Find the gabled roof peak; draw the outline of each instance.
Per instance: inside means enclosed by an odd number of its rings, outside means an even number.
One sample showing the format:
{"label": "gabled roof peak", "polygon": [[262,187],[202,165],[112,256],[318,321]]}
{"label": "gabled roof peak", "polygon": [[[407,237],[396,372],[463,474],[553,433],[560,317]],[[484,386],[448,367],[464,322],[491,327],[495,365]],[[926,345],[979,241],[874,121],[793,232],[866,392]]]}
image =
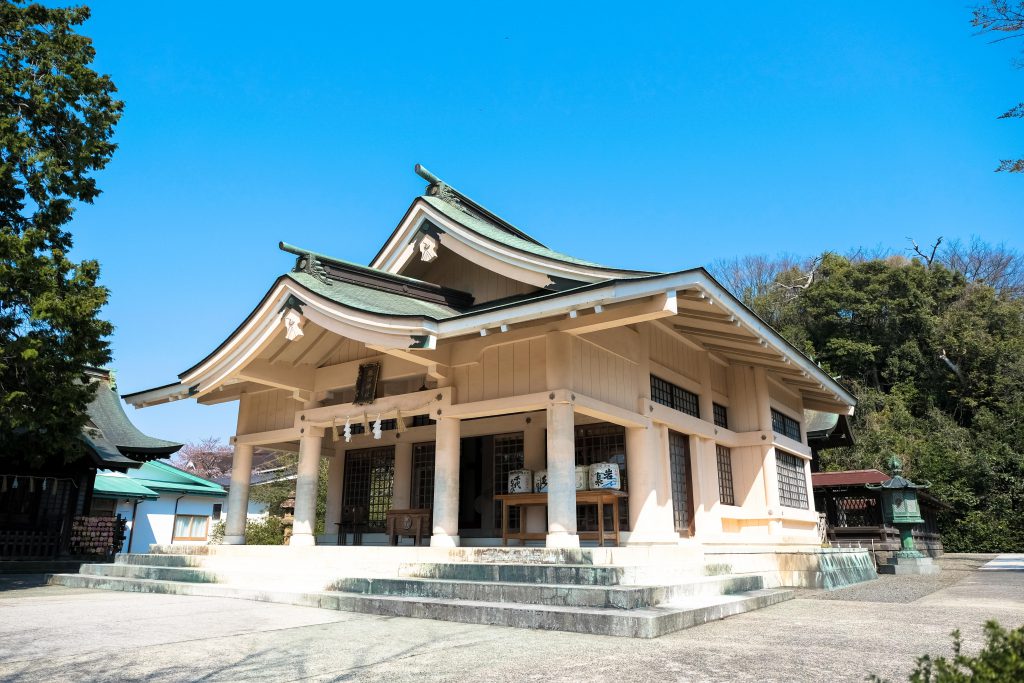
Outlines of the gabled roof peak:
{"label": "gabled roof peak", "polygon": [[444,201],[474,218],[490,222],[508,233],[539,246],[547,248],[547,246],[501,218],[442,180],[420,164],[416,164],[414,169],[417,174],[430,183],[425,190],[425,195],[435,197]]}

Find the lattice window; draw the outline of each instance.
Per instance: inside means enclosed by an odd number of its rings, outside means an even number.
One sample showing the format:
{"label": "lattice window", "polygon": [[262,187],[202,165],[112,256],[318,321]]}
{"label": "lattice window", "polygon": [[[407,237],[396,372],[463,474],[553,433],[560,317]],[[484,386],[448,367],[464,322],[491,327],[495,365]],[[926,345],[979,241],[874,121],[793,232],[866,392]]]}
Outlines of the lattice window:
{"label": "lattice window", "polygon": [[776,462],[780,505],[808,510],[808,502],[807,483],[803,460],[795,456],[779,452],[776,455]]}
{"label": "lattice window", "polygon": [[[510,434],[499,435],[493,436],[493,487],[496,495],[508,493],[508,476],[510,472],[524,468],[524,449],[522,432]],[[509,518],[509,529],[520,529],[520,508],[511,508]],[[494,501],[494,522],[496,527],[500,527],[502,510],[500,502]]]}
{"label": "lattice window", "polygon": [[882,517],[877,496],[838,496],[834,499],[836,518],[833,526],[845,527],[882,526]]}
{"label": "lattice window", "polygon": [[411,508],[416,509],[432,509],[433,503],[435,468],[435,442],[430,442],[414,444],[412,452],[412,473]]}
{"label": "lattice window", "polygon": [[411,427],[416,427],[433,425],[436,422],[430,418],[429,414],[413,415]]}
{"label": "lattice window", "polygon": [[728,428],[728,412],[726,407],[717,403],[713,403],[713,419],[715,425],[724,428]]}
{"label": "lattice window", "polygon": [[356,521],[364,523],[368,531],[384,531],[387,511],[391,506],[393,493],[394,469],[394,446],[381,447],[347,451],[344,472],[344,506],[356,506],[359,510]]}
{"label": "lattice window", "polygon": [[[625,429],[621,426],[604,423],[588,425],[580,425],[575,428],[576,465],[589,465],[601,462],[613,462],[619,465],[623,492],[628,490],[627,464],[625,444]],[[577,525],[579,530],[597,531],[596,507],[592,506],[577,507]],[[620,529],[629,531],[628,499],[624,498],[619,502],[620,518]],[[607,506],[605,524],[607,529],[612,528],[611,507]]]}
{"label": "lattice window", "polygon": [[726,505],[735,505],[735,496],[733,478],[731,449],[721,445],[716,445],[716,450],[717,466],[719,486],[720,502]]}
{"label": "lattice window", "polygon": [[671,480],[671,488],[675,529],[680,532],[689,532],[690,520],[690,448],[689,437],[679,433],[669,431],[669,453]]}
{"label": "lattice window", "polygon": [[800,423],[791,417],[775,409],[771,409],[772,423],[773,431],[800,442],[801,440],[801,432]]}
{"label": "lattice window", "polygon": [[653,401],[699,418],[699,399],[698,395],[651,374],[651,397]]}

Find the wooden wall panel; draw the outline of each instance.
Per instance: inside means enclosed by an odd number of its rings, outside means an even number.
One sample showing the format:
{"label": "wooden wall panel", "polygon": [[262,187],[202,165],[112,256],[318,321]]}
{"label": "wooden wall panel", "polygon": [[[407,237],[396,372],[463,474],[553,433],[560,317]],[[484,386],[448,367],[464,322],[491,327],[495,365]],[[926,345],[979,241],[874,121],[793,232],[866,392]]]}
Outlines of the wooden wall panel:
{"label": "wooden wall panel", "polygon": [[636,364],[585,339],[573,338],[573,389],[593,398],[630,410],[637,410],[638,391]]}
{"label": "wooden wall panel", "polygon": [[729,396],[728,380],[726,367],[716,362],[711,361],[711,382],[713,391],[725,396]]}
{"label": "wooden wall panel", "polygon": [[543,391],[546,383],[545,364],[545,339],[533,339],[489,347],[482,352],[478,363],[456,366],[454,370],[454,383],[456,387],[458,403],[464,403],[520,395]]}
{"label": "wooden wall panel", "polygon": [[373,357],[380,354],[380,352],[367,349],[364,343],[342,337],[338,337],[338,342],[335,348],[328,354],[327,359],[323,361],[322,366],[336,365],[341,363]]}
{"label": "wooden wall panel", "polygon": [[651,344],[650,354],[651,360],[699,383],[701,375],[700,370],[702,363],[709,362],[705,354],[690,346],[683,343],[656,327],[652,327],[650,336]]}
{"label": "wooden wall panel", "polygon": [[438,258],[428,265],[417,262],[408,268],[405,274],[426,281],[471,293],[477,304],[536,291],[537,287],[505,277],[465,259],[445,248],[441,248]]}
{"label": "wooden wall panel", "polygon": [[276,390],[242,395],[239,405],[240,417],[240,433],[244,434],[290,428],[294,423],[294,414],[302,406],[292,398],[290,393],[282,390]]}

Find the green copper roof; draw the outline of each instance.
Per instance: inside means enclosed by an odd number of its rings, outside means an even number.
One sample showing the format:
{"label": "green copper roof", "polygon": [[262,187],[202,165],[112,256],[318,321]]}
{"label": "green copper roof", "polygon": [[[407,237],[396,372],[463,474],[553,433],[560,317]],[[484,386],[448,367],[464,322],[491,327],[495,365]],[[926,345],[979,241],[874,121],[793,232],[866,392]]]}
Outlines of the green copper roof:
{"label": "green copper roof", "polygon": [[435,320],[440,320],[457,315],[459,311],[448,306],[419,300],[399,294],[339,281],[332,281],[328,284],[307,273],[289,272],[286,276],[322,297],[365,312],[401,316],[422,316]]}
{"label": "green copper roof", "polygon": [[136,499],[156,499],[160,495],[134,479],[124,475],[101,472],[96,475],[93,495],[98,498],[117,499],[125,498]]}
{"label": "green copper roof", "polygon": [[512,248],[549,259],[577,265],[608,269],[608,267],[597,263],[576,258],[553,250],[544,246],[516,236],[493,224],[459,209],[443,199],[423,195],[422,199],[449,218],[486,238]]}
{"label": "green copper roof", "polygon": [[182,470],[160,461],[152,461],[144,464],[130,475],[133,481],[152,491],[159,492],[185,493],[194,495],[225,496],[227,492],[223,487],[216,483]]}

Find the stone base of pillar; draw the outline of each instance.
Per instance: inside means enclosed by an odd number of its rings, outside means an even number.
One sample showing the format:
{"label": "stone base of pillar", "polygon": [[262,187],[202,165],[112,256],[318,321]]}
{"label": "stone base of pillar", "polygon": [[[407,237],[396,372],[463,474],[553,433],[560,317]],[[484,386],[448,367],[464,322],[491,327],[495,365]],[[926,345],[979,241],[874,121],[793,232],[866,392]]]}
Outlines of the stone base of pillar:
{"label": "stone base of pillar", "polygon": [[557,533],[548,533],[545,540],[545,547],[552,548],[580,548],[579,536],[575,534],[570,534],[566,532],[559,532]]}
{"label": "stone base of pillar", "polygon": [[316,545],[314,536],[311,534],[293,534],[289,539],[289,545],[294,547],[296,546],[307,547]]}
{"label": "stone base of pillar", "polygon": [[447,534],[435,534],[431,536],[430,543],[430,547],[442,547],[451,548],[460,546],[460,537],[456,535],[452,536]]}
{"label": "stone base of pillar", "polygon": [[245,545],[245,535],[224,535],[222,543],[226,545]]}

